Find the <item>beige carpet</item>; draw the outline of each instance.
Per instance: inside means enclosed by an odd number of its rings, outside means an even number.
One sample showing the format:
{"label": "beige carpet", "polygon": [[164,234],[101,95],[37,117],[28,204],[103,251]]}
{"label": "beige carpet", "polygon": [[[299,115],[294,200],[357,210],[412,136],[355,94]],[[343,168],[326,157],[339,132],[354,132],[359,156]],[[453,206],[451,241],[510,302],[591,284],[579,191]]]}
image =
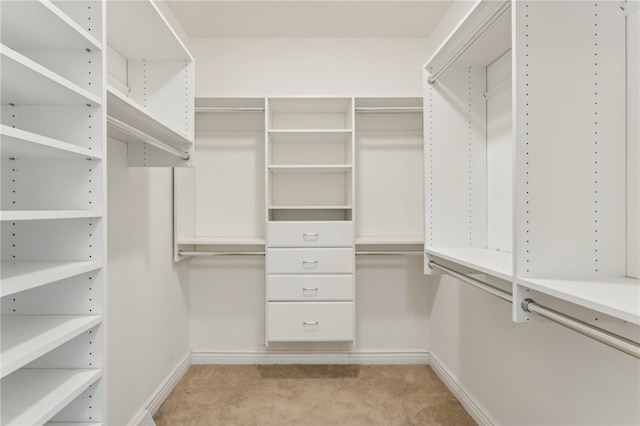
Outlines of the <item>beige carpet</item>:
{"label": "beige carpet", "polygon": [[342,425],[346,426],[369,425],[475,425],[473,420],[428,366],[283,365],[261,366],[207,366],[191,366],[183,379],[154,416],[156,426],[277,425],[316,426]]}

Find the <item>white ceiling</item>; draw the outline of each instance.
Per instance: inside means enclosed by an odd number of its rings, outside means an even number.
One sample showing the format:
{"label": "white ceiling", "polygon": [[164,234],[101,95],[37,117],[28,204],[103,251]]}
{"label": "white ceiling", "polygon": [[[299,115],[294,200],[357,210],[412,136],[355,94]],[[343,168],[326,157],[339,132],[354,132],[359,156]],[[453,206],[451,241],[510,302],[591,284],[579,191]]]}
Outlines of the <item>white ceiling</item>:
{"label": "white ceiling", "polygon": [[428,37],[435,26],[453,0],[370,1],[366,0],[332,1],[328,0],[295,0],[276,1],[264,0],[252,1],[240,0],[230,1],[208,0],[167,0],[166,2],[187,33],[192,38],[221,37],[386,37]]}

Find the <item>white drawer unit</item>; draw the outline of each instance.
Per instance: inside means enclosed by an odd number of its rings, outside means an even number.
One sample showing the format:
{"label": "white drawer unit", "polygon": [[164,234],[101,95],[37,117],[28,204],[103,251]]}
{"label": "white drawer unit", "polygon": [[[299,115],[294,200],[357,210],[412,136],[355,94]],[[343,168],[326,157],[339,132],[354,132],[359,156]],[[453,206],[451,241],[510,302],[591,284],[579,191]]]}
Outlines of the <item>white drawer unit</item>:
{"label": "white drawer unit", "polygon": [[354,275],[279,275],[272,275],[267,277],[266,288],[266,295],[267,301],[353,301],[355,292]]}
{"label": "white drawer unit", "polygon": [[268,274],[353,274],[355,269],[354,254],[353,248],[311,248],[307,249],[291,248],[278,248],[274,249],[267,249],[267,257],[266,261]]}
{"label": "white drawer unit", "polygon": [[318,221],[311,221],[307,222],[269,222],[267,226],[267,233],[270,247],[349,247],[353,245],[354,237],[353,222],[347,221],[344,222],[340,221],[326,222]]}
{"label": "white drawer unit", "polygon": [[350,341],[354,339],[354,323],[355,307],[354,302],[267,302],[267,340],[271,342],[306,341]]}

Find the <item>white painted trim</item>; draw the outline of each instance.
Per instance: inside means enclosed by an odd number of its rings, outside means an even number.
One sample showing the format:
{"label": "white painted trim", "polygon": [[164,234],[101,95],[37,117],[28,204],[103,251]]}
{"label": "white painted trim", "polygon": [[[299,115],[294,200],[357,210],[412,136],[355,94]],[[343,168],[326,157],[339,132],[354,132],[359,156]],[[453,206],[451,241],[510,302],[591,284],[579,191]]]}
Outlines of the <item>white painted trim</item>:
{"label": "white painted trim", "polygon": [[139,412],[138,412],[128,424],[135,426],[149,426],[154,425],[153,420],[149,423],[151,416],[157,412],[160,407],[186,373],[192,364],[192,356],[190,352],[179,362],[151,395]]}
{"label": "white painted trim", "polygon": [[411,364],[428,364],[429,358],[428,351],[386,352],[382,351],[360,352],[326,352],[273,350],[275,351],[235,352],[192,352],[192,365],[217,364],[257,364],[261,365],[268,364],[367,364],[388,365]]}
{"label": "white painted trim", "polygon": [[462,405],[471,417],[475,420],[478,425],[487,426],[492,426],[498,424],[487,412],[481,405],[476,402],[459,381],[444,365],[436,356],[431,353],[428,356],[429,360],[429,364],[435,373],[445,384]]}

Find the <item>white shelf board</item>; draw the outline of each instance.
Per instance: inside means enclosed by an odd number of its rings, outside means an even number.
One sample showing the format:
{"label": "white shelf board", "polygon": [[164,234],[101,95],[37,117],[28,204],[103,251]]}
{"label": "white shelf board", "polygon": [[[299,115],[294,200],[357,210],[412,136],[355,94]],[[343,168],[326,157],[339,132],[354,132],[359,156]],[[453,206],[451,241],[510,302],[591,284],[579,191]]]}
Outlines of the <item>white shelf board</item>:
{"label": "white shelf board", "polygon": [[331,97],[276,97],[268,99],[269,104],[269,108],[272,114],[345,114],[350,112],[351,104],[351,98]]}
{"label": "white shelf board", "polygon": [[607,278],[566,278],[562,279],[544,278],[518,278],[518,284],[531,289],[616,318],[635,324],[640,326],[640,280],[626,277],[611,277]]}
{"label": "white shelf board", "polygon": [[0,151],[2,158],[44,158],[53,159],[76,158],[81,157],[95,159],[102,159],[103,154],[90,149],[15,128],[9,127],[5,125],[0,125],[0,132],[1,139],[0,146]]}
{"label": "white shelf board", "polygon": [[143,0],[139,1],[107,1],[107,14],[106,19],[109,28],[118,29],[114,31],[107,31],[107,43],[121,55],[128,60],[182,60],[193,61],[192,56],[161,13],[152,0]]}
{"label": "white shelf board", "polygon": [[350,209],[353,207],[349,205],[308,205],[310,206],[302,205],[288,205],[290,206],[282,205],[271,205],[268,209],[275,210],[341,210]]}
{"label": "white shelf board", "polygon": [[340,128],[336,129],[330,128],[325,129],[321,128],[311,129],[303,128],[305,129],[289,128],[269,128],[268,133],[273,136],[275,135],[296,134],[302,135],[309,134],[327,134],[350,135],[354,130],[350,128]]}
{"label": "white shelf board", "polygon": [[325,165],[272,165],[268,166],[268,170],[274,173],[346,173],[352,170],[354,166],[347,164],[327,164]]}
{"label": "white shelf board", "polygon": [[422,245],[424,242],[424,238],[421,236],[360,236],[356,238],[356,244],[363,245]]}
{"label": "white shelf board", "polygon": [[101,262],[93,261],[81,261],[77,262],[61,261],[3,261],[1,264],[0,281],[0,297],[2,297],[71,277],[96,270],[102,267]]}
{"label": "white shelf board", "polygon": [[102,319],[101,315],[2,315],[1,326],[2,333],[1,338],[1,378],[6,376],[75,337],[101,323]]}
{"label": "white shelf board", "polygon": [[[166,126],[163,121],[129,98],[125,96],[112,86],[108,86],[107,91],[107,111],[108,115],[137,129],[177,149],[182,150],[186,147],[193,145],[194,140],[178,130]],[[108,136],[128,143],[131,142],[140,143],[139,140],[124,132],[117,130],[108,125]]]}
{"label": "white shelf board", "polygon": [[513,258],[511,253],[484,248],[437,248],[429,247],[424,249],[428,255],[437,257],[504,280],[511,281],[513,268]]}
{"label": "white shelf board", "polygon": [[102,212],[98,210],[35,210],[21,211],[4,210],[0,212],[0,221],[40,220],[63,219],[92,218],[97,218],[102,216]]}
{"label": "white shelf board", "polygon": [[37,50],[46,51],[67,50],[102,49],[102,44],[50,1],[7,1],[2,3],[1,37],[2,43],[16,50]]}
{"label": "white shelf board", "polygon": [[101,426],[104,424],[101,422],[70,422],[54,421],[50,421],[52,422],[48,422],[43,426]]}
{"label": "white shelf board", "polygon": [[2,415],[1,426],[18,425],[37,425],[45,423],[101,377],[103,371],[99,369],[21,369],[2,379],[2,393],[1,397]]}
{"label": "white shelf board", "polygon": [[95,95],[11,49],[3,45],[0,45],[2,79],[1,84],[1,95],[3,104],[11,103],[17,105],[102,105],[100,97]]}
{"label": "white shelf board", "polygon": [[265,238],[261,237],[247,237],[225,236],[194,236],[192,237],[180,238],[176,241],[178,245],[265,245]]}

